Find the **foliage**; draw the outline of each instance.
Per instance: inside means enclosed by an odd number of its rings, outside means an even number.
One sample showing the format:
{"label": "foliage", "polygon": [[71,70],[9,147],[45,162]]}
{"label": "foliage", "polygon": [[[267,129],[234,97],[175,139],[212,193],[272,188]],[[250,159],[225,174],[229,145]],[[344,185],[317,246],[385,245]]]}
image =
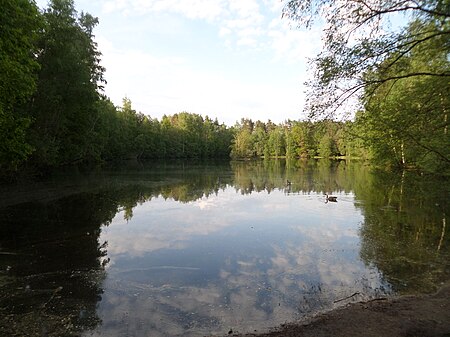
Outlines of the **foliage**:
{"label": "foliage", "polygon": [[[53,167],[75,163],[122,159],[163,158],[210,158],[231,156],[235,158],[270,157],[326,157],[347,156],[369,158],[390,166],[413,166],[433,172],[449,173],[449,136],[448,132],[449,82],[448,2],[352,1],[335,2],[322,0],[286,1],[284,14],[310,26],[316,14],[323,13],[328,24],[325,33],[325,50],[313,61],[316,71],[307,103],[313,116],[320,117],[339,106],[349,95],[362,90],[361,101],[364,108],[357,112],[355,122],[337,122],[331,118],[313,121],[289,121],[279,124],[243,119],[231,129],[208,117],[185,112],[163,117],[160,121],[133,109],[131,99],[125,98],[122,107],[117,107],[102,94],[104,69],[100,63],[100,55],[92,33],[99,20],[89,14],[76,12],[73,0],[52,0],[41,14],[31,0],[4,0],[2,4],[0,42],[0,167],[3,172],[12,172],[24,166]],[[417,12],[407,28],[395,33],[382,33],[384,17],[391,12]]]}
{"label": "foliage", "polygon": [[[450,173],[450,161],[448,127],[450,63],[448,57],[450,50],[450,2],[441,0],[420,0],[416,1],[396,0],[389,1],[373,0],[363,1],[287,0],[282,14],[309,28],[317,17],[325,19],[324,40],[324,49],[312,62],[314,73],[313,79],[308,83],[309,89],[306,107],[312,117],[333,116],[346,103],[356,98],[356,102],[362,108],[358,116],[358,125],[353,129],[371,151],[376,163],[390,166],[413,167],[432,172]],[[392,28],[391,21],[395,19],[398,24],[402,14],[405,25],[400,29]]]}
{"label": "foliage", "polygon": [[[367,144],[372,150],[376,161],[395,166],[415,166],[428,171],[446,173],[450,173],[450,136],[448,132],[448,111],[450,107],[450,83],[446,77],[419,76],[401,78],[394,82],[381,84],[367,90],[368,94],[364,99],[365,105],[365,111],[358,120],[367,138]],[[437,73],[449,70],[448,54],[443,47],[447,41],[434,39],[425,42],[394,65],[389,67],[384,67],[384,63],[391,63],[398,57],[395,53],[383,63],[377,70],[366,75],[374,80],[384,77],[393,76],[402,76],[411,73],[423,72],[427,69]],[[412,34],[417,35],[433,30],[434,23],[426,24],[416,20],[408,27]]]}
{"label": "foliage", "polygon": [[285,155],[286,151],[286,146],[284,134],[282,126],[278,126],[269,132],[269,136],[267,145],[268,149],[268,154],[276,158]]}
{"label": "foliage", "polygon": [[184,112],[170,116],[164,116],[161,122],[134,110],[130,99],[124,98],[122,107],[116,107],[102,92],[105,81],[103,75],[105,70],[100,64],[101,55],[94,40],[93,31],[99,20],[88,13],[77,13],[73,0],[51,0],[47,8],[40,13],[32,0],[3,0],[0,17],[0,166],[3,172],[13,172],[22,165],[44,168],[84,162],[96,162],[104,160],[142,158],[200,158],[229,156],[233,130],[211,118]]}
{"label": "foliage", "polygon": [[254,146],[254,142],[252,140],[252,133],[247,128],[243,127],[235,135],[232,144],[231,156],[234,158],[250,158],[255,156]]}
{"label": "foliage", "polygon": [[[310,89],[307,101],[307,109],[314,117],[333,112],[350,97],[357,93],[361,93],[369,85],[395,81],[399,76],[389,73],[377,79],[371,79],[364,76],[367,71],[377,67],[392,54],[397,54],[396,58],[384,64],[384,68],[390,68],[399,62],[411,52],[420,48],[427,41],[447,40],[450,33],[448,22],[450,15],[450,2],[443,0],[432,1],[428,0],[411,1],[403,0],[382,1],[378,0],[359,1],[347,0],[343,1],[325,0],[286,0],[283,15],[295,21],[301,26],[311,27],[317,18],[324,21],[324,50],[311,61],[314,69],[314,77],[308,84]],[[402,14],[421,19],[426,22],[433,22],[434,26],[428,30],[419,34],[412,34],[407,30],[396,31],[395,29],[389,29],[391,20],[397,15],[397,19]],[[405,77],[411,77],[427,75],[437,77],[450,76],[449,71],[435,71],[431,69],[425,69],[420,72],[409,72],[400,76]],[[447,41],[442,47],[448,51],[450,46]]]}
{"label": "foliage", "polygon": [[138,112],[132,108],[131,99],[124,98],[122,108],[116,108],[109,100],[102,100],[100,106],[102,124],[98,126],[103,136],[103,150],[101,154],[103,160],[126,159],[167,158],[220,158],[229,156],[232,131],[223,124],[219,124],[217,120],[213,121],[208,117],[204,118],[200,115],[184,112],[170,116],[163,116],[162,120],[155,119]]}
{"label": "foliage", "polygon": [[40,38],[37,60],[41,66],[38,78],[37,90],[30,104],[30,111],[34,121],[32,128],[31,139],[36,149],[33,160],[40,165],[59,165],[82,161],[92,155],[89,151],[91,144],[95,141],[94,126],[98,119],[98,115],[95,106],[99,99],[99,83],[102,79],[103,68],[99,64],[99,53],[93,40],[92,31],[99,20],[87,14],[78,15],[71,0],[52,0],[43,15],[46,24]]}
{"label": "foliage", "polygon": [[[258,120],[254,123],[251,119],[243,119],[240,124],[235,125],[236,132],[231,148],[231,158],[276,157],[285,157],[292,158],[301,157],[305,158],[318,156],[328,158],[341,156],[367,158],[368,154],[363,148],[363,143],[354,140],[350,135],[352,130],[355,129],[352,122],[341,123],[330,120],[324,120],[315,122],[307,121],[287,121],[276,126],[271,122],[264,123]],[[253,128],[249,126],[257,125]]]}
{"label": "foliage", "polygon": [[35,90],[36,82],[36,73],[40,66],[32,56],[37,50],[35,42],[39,31],[43,25],[37,9],[34,3],[26,0],[2,0],[0,15],[0,157],[0,170],[16,170],[19,164],[27,159],[33,149],[26,139],[26,134],[31,121],[30,117],[21,111],[21,106],[28,100]]}

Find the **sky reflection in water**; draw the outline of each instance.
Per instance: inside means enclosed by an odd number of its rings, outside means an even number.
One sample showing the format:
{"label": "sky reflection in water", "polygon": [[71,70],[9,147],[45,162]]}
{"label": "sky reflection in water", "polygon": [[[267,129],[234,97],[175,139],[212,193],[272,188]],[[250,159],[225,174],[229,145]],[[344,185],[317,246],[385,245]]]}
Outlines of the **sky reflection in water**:
{"label": "sky reflection in water", "polygon": [[325,197],[320,193],[298,194],[276,189],[270,192],[264,191],[245,194],[229,186],[217,193],[192,202],[182,203],[160,197],[147,201],[133,209],[133,217],[127,221],[123,211],[118,213],[109,226],[103,226],[100,242],[107,241],[108,262],[106,279],[103,284],[104,293],[98,307],[98,314],[103,323],[99,330],[89,332],[89,336],[103,336],[146,335],[157,336],[225,334],[230,330],[244,332],[260,331],[320,310],[326,310],[345,303],[340,299],[359,300],[366,299],[389,291],[376,268],[367,267],[359,257],[360,243],[358,232],[364,217],[356,207],[353,193],[338,194],[338,203],[325,203]]}

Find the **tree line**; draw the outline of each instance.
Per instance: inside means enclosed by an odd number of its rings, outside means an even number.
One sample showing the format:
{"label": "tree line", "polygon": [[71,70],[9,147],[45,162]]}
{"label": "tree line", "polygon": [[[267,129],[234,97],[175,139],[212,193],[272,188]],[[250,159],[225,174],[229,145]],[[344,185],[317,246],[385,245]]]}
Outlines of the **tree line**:
{"label": "tree line", "polygon": [[34,2],[29,0],[3,0],[0,17],[0,168],[4,172],[13,172],[28,166],[40,168],[103,160],[138,158],[186,158],[229,157],[231,136],[231,129],[210,118],[183,112],[157,120],[134,110],[129,99],[125,98],[121,107],[116,107],[103,93],[105,69],[100,64],[101,54],[94,39],[93,31],[99,20],[88,13],[77,13],[73,0],[51,0],[47,8],[40,11]]}
{"label": "tree line", "polygon": [[[95,41],[93,32],[99,20],[88,13],[76,12],[73,0],[51,0],[47,8],[40,11],[33,0],[3,0],[0,15],[0,171],[7,174],[26,168],[41,168],[117,159],[142,158],[202,158],[231,157],[236,158],[267,157],[331,157],[344,156],[368,158],[378,165],[403,168],[411,167],[442,174],[450,173],[450,140],[448,112],[450,108],[449,16],[450,8],[448,2],[423,0],[417,2],[415,7],[404,6],[404,1],[387,2],[372,0],[370,6],[362,2],[345,1],[340,5],[332,1],[326,16],[330,28],[326,29],[325,50],[312,61],[314,77],[309,84],[311,90],[305,104],[313,119],[305,121],[289,121],[279,124],[243,119],[232,128],[201,115],[183,112],[159,120],[135,111],[129,99],[125,98],[121,107],[117,107],[103,94],[105,69],[101,65],[101,54]],[[406,26],[398,33],[359,34],[348,44],[349,36],[376,20],[375,25],[384,22],[381,18],[389,13],[414,11]],[[301,22],[314,18],[313,8],[319,10],[329,2],[321,0],[288,0],[283,15]],[[337,122],[333,111],[342,110],[343,103],[355,94],[360,107],[353,118],[343,122]]]}
{"label": "tree line", "polygon": [[101,134],[99,138],[101,143],[97,145],[101,151],[97,155],[96,160],[167,158],[229,158],[230,150],[229,146],[233,131],[224,124],[220,124],[217,119],[213,120],[206,116],[205,118],[198,114],[183,112],[168,116],[164,115],[161,120],[147,116],[133,109],[129,98],[124,98],[122,107],[116,107],[108,100],[101,100],[102,109],[100,109],[102,115],[99,119]]}
{"label": "tree line", "polygon": [[355,157],[367,159],[369,154],[362,145],[361,140],[353,135],[352,131],[355,127],[353,122],[349,121],[343,122],[339,122],[327,119],[316,121],[293,121],[289,120],[279,124],[275,124],[269,120],[267,123],[259,121],[254,122],[250,119],[241,119],[241,121],[235,125],[235,132],[231,148],[231,158],[251,158],[255,157],[274,158],[282,157],[295,158],[309,158],[320,157],[324,158],[343,157]]}
{"label": "tree line", "polygon": [[306,110],[313,118],[331,118],[343,110],[351,98],[359,103],[359,110],[354,118],[356,133],[369,153],[374,163],[384,166],[403,168],[413,167],[429,172],[450,174],[450,135],[448,131],[449,124],[450,96],[450,2],[445,0],[387,1],[378,0],[358,1],[298,0],[285,0],[283,14],[300,26],[311,27],[316,21],[323,25],[323,47],[320,53],[309,62],[313,73],[307,84]]}

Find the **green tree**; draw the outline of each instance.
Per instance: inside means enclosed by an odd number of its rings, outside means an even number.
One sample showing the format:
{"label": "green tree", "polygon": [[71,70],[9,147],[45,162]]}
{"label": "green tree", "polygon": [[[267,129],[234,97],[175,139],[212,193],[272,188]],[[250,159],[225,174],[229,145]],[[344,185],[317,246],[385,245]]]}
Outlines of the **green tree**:
{"label": "green tree", "polygon": [[216,151],[214,157],[221,158],[226,158],[230,157],[232,140],[234,137],[234,132],[235,134],[234,128],[229,128],[224,124],[219,125],[216,119],[215,124],[215,138],[214,143],[216,147]]}
{"label": "green tree", "polygon": [[35,159],[39,164],[50,165],[59,165],[82,161],[90,157],[89,150],[96,140],[94,131],[98,118],[98,112],[96,104],[100,98],[99,93],[103,79],[103,69],[99,63],[99,53],[92,34],[93,29],[98,22],[96,18],[84,13],[78,16],[72,0],[52,0],[43,14],[46,24],[39,43],[38,61],[41,66],[38,78],[37,91],[32,100],[31,109],[34,120],[32,139],[33,144],[36,148]]}
{"label": "green tree", "polygon": [[177,114],[177,123],[176,125],[183,137],[182,141],[183,153],[183,157],[187,157],[196,158],[202,157],[205,150],[205,145],[203,131],[203,125],[204,121],[202,116],[185,112]]}
{"label": "green tree", "polygon": [[41,17],[34,2],[26,0],[2,0],[0,14],[0,170],[14,171],[32,152],[33,148],[27,141],[26,136],[31,120],[23,106],[34,92],[36,85],[36,76],[39,66],[34,56],[38,51],[36,44],[37,35],[43,24]]}
{"label": "green tree", "polygon": [[254,156],[252,137],[251,133],[248,128],[244,127],[237,131],[232,142],[232,146],[231,155],[232,158],[249,158]]}
{"label": "green tree", "polygon": [[338,140],[338,131],[341,127],[340,124],[331,120],[326,119],[320,121],[316,123],[315,128],[315,134],[317,141],[317,149],[318,153],[321,157],[328,158],[333,156],[337,156],[340,154],[337,146]]}
{"label": "green tree", "polygon": [[[448,132],[448,112],[450,108],[450,83],[446,77],[424,76],[405,76],[409,74],[430,71],[434,73],[442,73],[450,70],[450,64],[446,50],[444,46],[446,42],[442,39],[429,39],[405,56],[393,66],[385,67],[385,63],[392,63],[399,55],[393,54],[375,71],[366,73],[372,81],[389,76],[396,76],[400,78],[393,83],[385,83],[367,89],[368,93],[365,98],[365,111],[360,117],[370,147],[377,162],[395,166],[414,166],[430,171],[442,173],[446,171],[450,172],[450,136]],[[416,21],[411,23],[409,29],[411,35],[418,35],[435,30],[435,24]]]}
{"label": "green tree", "polygon": [[285,155],[285,144],[286,146],[284,131],[282,127],[283,126],[276,126],[274,129],[269,132],[268,147],[269,154],[277,158],[278,157]]}
{"label": "green tree", "polygon": [[117,109],[109,99],[105,98],[98,101],[96,107],[99,119],[95,126],[97,137],[97,141],[93,145],[98,152],[98,156],[95,157],[99,160],[111,160],[118,157],[121,152],[122,143],[119,134],[122,129],[120,125],[120,121],[118,117],[118,113]]}
{"label": "green tree", "polygon": [[319,155],[324,158],[330,158],[332,155],[333,141],[328,134],[325,134],[321,139],[319,145],[318,152],[319,150]]}
{"label": "green tree", "polygon": [[296,155],[296,144],[293,136],[292,135],[293,122],[289,120],[283,125],[284,131],[285,147],[285,151],[286,157],[290,158],[294,158]]}
{"label": "green tree", "polygon": [[256,156],[260,157],[264,156],[264,153],[267,146],[268,136],[265,129],[265,124],[259,121],[256,121],[254,129],[252,135],[254,148],[254,152]]}
{"label": "green tree", "polygon": [[[285,0],[283,15],[295,21],[301,26],[311,27],[317,18],[324,23],[323,51],[312,60],[313,78],[308,83],[309,90],[305,109],[314,116],[330,116],[350,98],[366,90],[366,96],[375,89],[377,85],[396,82],[399,78],[428,76],[449,78],[450,70],[438,71],[427,67],[418,72],[407,72],[400,75],[388,71],[376,79],[364,76],[367,71],[379,67],[384,61],[383,68],[391,68],[429,41],[446,41],[441,46],[448,54],[450,50],[449,38],[450,32],[449,20],[450,16],[450,2],[443,0],[418,0],[413,2],[400,0],[384,1],[380,0],[360,1],[345,0],[341,1],[315,0]],[[405,14],[414,19],[419,19],[423,22],[433,22],[435,26],[416,34],[407,29],[390,29],[390,19],[395,15]],[[396,55],[390,62],[384,62],[389,56]]]}
{"label": "green tree", "polygon": [[[370,153],[368,149],[365,145],[364,137],[360,136],[365,134],[365,130],[360,123],[348,121],[344,124],[341,139],[341,143],[340,148],[342,148],[341,153],[348,157],[348,158],[355,157],[363,159],[370,159]],[[360,111],[355,114],[355,120],[358,121],[362,112]]]}
{"label": "green tree", "polygon": [[160,125],[159,120],[148,117],[146,117],[142,126],[143,130],[143,134],[145,139],[145,152],[143,155],[144,158],[156,158],[161,157],[160,146],[161,131],[160,130]]}
{"label": "green tree", "polygon": [[291,138],[295,145],[295,152],[297,156],[302,157],[307,157],[308,155],[309,135],[307,125],[307,123],[303,122],[295,122],[292,127],[291,132]]}

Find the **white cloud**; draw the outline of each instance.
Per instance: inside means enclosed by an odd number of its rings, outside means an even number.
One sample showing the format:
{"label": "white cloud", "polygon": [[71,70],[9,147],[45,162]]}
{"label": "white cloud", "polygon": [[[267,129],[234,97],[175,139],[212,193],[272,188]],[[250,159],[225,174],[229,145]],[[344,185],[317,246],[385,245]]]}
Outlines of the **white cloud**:
{"label": "white cloud", "polygon": [[321,33],[318,29],[308,31],[292,29],[288,23],[280,20],[274,19],[269,23],[269,33],[271,46],[275,54],[277,59],[286,60],[290,62],[297,62],[300,60],[305,60],[316,55],[322,46]]}
{"label": "white cloud", "polygon": [[254,0],[249,0],[245,1],[239,0],[229,0],[229,5],[230,9],[234,11],[241,17],[253,17],[259,13],[260,9],[260,7],[258,1]]}
{"label": "white cloud", "polygon": [[[218,36],[225,39],[226,44],[241,47],[255,47],[268,46],[273,49],[278,56],[287,55],[291,60],[295,56],[303,57],[314,50],[318,41],[316,33],[302,33],[297,30],[290,29],[287,21],[282,22],[281,15],[282,5],[280,1],[272,0],[262,2],[254,0],[182,0],[109,0],[103,2],[103,9],[106,13],[119,12],[125,15],[136,15],[140,16],[150,13],[175,13],[189,19],[204,20],[213,25],[218,31]],[[266,43],[268,37],[270,42]]]}
{"label": "white cloud", "polygon": [[224,37],[230,34],[231,34],[232,30],[231,32],[231,29],[224,27],[222,27],[219,32],[219,36]]}
{"label": "white cloud", "polygon": [[[291,29],[288,23],[281,20],[282,3],[277,0],[116,0],[77,0],[78,11],[85,10],[99,17],[101,23],[95,32],[102,56],[102,64],[106,69],[106,95],[120,106],[123,96],[129,96],[135,109],[158,119],[163,115],[186,111],[218,118],[220,122],[231,124],[243,117],[280,122],[286,119],[297,119],[302,117],[303,93],[302,83],[306,80],[305,59],[315,54],[320,42],[317,32],[304,32]],[[38,0],[39,6],[45,6],[44,0]]]}
{"label": "white cloud", "polygon": [[181,14],[191,19],[204,19],[210,21],[216,19],[223,11],[223,0],[185,0],[181,1],[177,0],[108,0],[103,2],[103,9],[107,14],[115,11],[119,11],[126,14],[137,14],[142,15],[151,12],[160,12],[167,11]]}
{"label": "white cloud", "polygon": [[[223,334],[231,328],[242,333],[250,332],[297,319],[300,310],[309,314],[319,310],[328,309],[348,302],[332,303],[339,298],[344,298],[355,292],[360,292],[358,299],[365,299],[381,285],[382,277],[376,269],[367,268],[358,257],[357,223],[363,215],[353,206],[354,196],[350,194],[341,198],[352,202],[341,202],[338,207],[324,203],[322,195],[314,193],[307,199],[300,195],[288,198],[279,190],[270,195],[271,210],[265,210],[269,196],[267,192],[241,195],[230,187],[215,195],[186,204],[179,204],[170,200],[164,201],[158,198],[136,207],[133,218],[127,226],[117,226],[116,218],[104,233],[101,241],[109,240],[108,252],[111,262],[107,278],[102,285],[104,291],[97,313],[104,323],[100,331],[111,336],[137,332],[152,336],[175,335],[200,335]],[[189,247],[195,252],[186,264],[177,258],[162,265],[140,257],[162,248],[172,250],[170,256],[180,248],[187,249],[179,254],[189,254]],[[213,248],[219,259],[213,261],[215,267],[194,258],[199,250],[206,249],[201,244],[219,233],[224,246],[233,248],[222,252],[220,246]],[[292,230],[292,235],[279,237],[284,240],[277,240],[279,233]],[[191,330],[186,329],[186,319],[195,322]],[[124,252],[131,254],[127,259],[120,261]],[[251,236],[246,237],[246,228],[251,226]],[[199,241],[196,237],[210,234]],[[285,206],[292,210],[286,213]]]}
{"label": "white cloud", "polygon": [[[271,74],[269,69],[261,69],[262,73],[267,73],[267,81],[254,83],[249,79],[245,79],[222,70],[196,69],[189,60],[182,57],[158,57],[152,54],[137,50],[124,50],[114,48],[111,42],[103,38],[99,38],[99,45],[104,54],[102,63],[107,69],[107,85],[108,95],[117,104],[121,104],[122,98],[128,96],[131,100],[136,110],[146,113],[153,117],[160,118],[164,114],[172,114],[182,111],[192,112],[210,116],[231,125],[242,117],[265,120],[274,118],[271,114],[275,111],[285,111],[283,118],[298,119],[300,108],[299,98],[301,94],[299,87],[301,80],[299,76],[285,77],[286,85],[280,86],[270,80],[276,74]],[[249,39],[241,42],[250,44],[254,41]]]}

